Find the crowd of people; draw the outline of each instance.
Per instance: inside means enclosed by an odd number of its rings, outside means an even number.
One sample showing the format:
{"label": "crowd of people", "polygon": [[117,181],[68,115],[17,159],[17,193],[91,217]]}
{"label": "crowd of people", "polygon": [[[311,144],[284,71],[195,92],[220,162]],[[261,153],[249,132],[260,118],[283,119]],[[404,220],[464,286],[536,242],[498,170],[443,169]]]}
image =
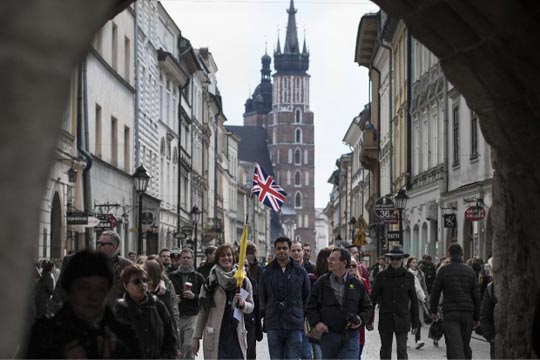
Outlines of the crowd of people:
{"label": "crowd of people", "polygon": [[[165,358],[194,359],[201,350],[205,359],[256,359],[256,343],[266,334],[270,359],[360,359],[366,344],[365,332],[374,330],[375,313],[378,312],[378,330],[381,342],[380,359],[390,359],[394,336],[398,360],[408,358],[408,333],[415,335],[414,349],[425,347],[421,332],[422,324],[443,324],[447,359],[473,358],[470,343],[472,331],[478,327],[489,342],[494,357],[494,309],[496,301],[490,270],[492,264],[476,266],[477,261],[463,262],[463,249],[456,243],[449,247],[448,256],[435,265],[428,254],[420,260],[405,253],[396,245],[367,269],[357,246],[327,247],[319,250],[314,264],[310,245],[282,237],[274,239],[272,256],[263,261],[257,256],[257,247],[249,241],[244,264],[238,264],[238,249],[227,243],[205,249],[205,261],[195,270],[193,250],[187,248],[175,250],[163,249],[158,254],[145,256],[129,252],[126,259],[119,254],[121,239],[115,231],[104,231],[99,238],[95,251],[85,250],[66,256],[60,266],[45,260],[36,269],[33,315],[35,320],[31,329],[25,356],[31,358]],[[240,265],[246,276],[239,282],[237,274]],[[440,340],[429,332],[435,347]]]}

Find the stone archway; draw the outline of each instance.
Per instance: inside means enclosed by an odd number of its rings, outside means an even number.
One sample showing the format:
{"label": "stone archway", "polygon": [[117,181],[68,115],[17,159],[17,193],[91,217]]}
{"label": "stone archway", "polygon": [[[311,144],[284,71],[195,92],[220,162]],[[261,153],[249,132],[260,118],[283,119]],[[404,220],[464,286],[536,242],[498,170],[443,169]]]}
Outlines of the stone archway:
{"label": "stone archway", "polygon": [[533,356],[531,332],[534,312],[538,305],[536,300],[540,285],[540,263],[535,261],[540,255],[536,221],[540,216],[540,164],[536,157],[540,150],[540,98],[538,94],[540,51],[534,44],[539,44],[538,18],[540,11],[540,2],[522,0],[510,1],[458,1],[446,0],[422,1],[372,0],[392,17],[403,19],[410,33],[438,57],[446,77],[465,98],[469,107],[479,115],[480,127],[487,142],[491,145],[494,170],[492,218],[493,232],[494,275],[498,305],[496,310],[497,358],[528,358]]}
{"label": "stone archway", "polygon": [[63,246],[62,221],[62,204],[58,192],[55,192],[53,198],[51,209],[50,224],[50,259],[61,259],[63,254],[62,253]]}

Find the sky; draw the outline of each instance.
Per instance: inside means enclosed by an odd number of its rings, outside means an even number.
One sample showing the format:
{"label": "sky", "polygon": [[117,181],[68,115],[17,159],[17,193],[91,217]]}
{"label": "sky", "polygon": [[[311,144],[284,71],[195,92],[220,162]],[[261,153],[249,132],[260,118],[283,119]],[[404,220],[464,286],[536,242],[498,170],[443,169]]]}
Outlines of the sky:
{"label": "sky", "polygon": [[[301,45],[305,37],[310,56],[310,109],[314,112],[315,134],[315,206],[322,209],[327,205],[332,187],[327,181],[336,168],[335,163],[340,156],[352,150],[342,142],[346,132],[352,121],[369,101],[368,93],[369,85],[367,68],[358,66],[354,61],[357,32],[360,19],[366,13],[379,11],[378,5],[366,0],[295,0],[294,5],[297,10],[296,18],[299,41]],[[228,120],[227,125],[243,125],[244,103],[260,81],[261,58],[267,46],[268,54],[273,57],[279,30],[281,46],[284,46],[290,0],[161,0],[163,5],[182,32],[195,48],[208,47],[218,67],[217,80],[222,98],[224,112]]]}

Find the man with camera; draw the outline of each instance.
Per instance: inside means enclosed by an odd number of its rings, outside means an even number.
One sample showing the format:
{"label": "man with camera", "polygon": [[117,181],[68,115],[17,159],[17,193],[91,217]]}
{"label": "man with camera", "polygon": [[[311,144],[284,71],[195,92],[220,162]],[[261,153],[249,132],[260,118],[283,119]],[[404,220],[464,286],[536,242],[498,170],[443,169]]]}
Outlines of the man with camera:
{"label": "man with camera", "polygon": [[328,265],[329,273],[323,275],[314,283],[306,311],[308,320],[310,325],[316,329],[322,335],[320,341],[323,358],[328,359],[358,359],[359,353],[359,327],[368,323],[372,309],[371,301],[363,284],[360,280],[349,274],[347,270],[351,261],[351,256],[348,250],[340,248],[334,248],[328,258]]}
{"label": "man with camera", "polygon": [[274,243],[275,259],[266,266],[263,272],[259,289],[259,295],[261,316],[264,320],[264,328],[267,334],[270,359],[300,359],[302,354],[302,341],[304,330],[304,310],[309,296],[310,282],[307,273],[303,267],[290,258],[291,239],[285,237],[278,237]]}

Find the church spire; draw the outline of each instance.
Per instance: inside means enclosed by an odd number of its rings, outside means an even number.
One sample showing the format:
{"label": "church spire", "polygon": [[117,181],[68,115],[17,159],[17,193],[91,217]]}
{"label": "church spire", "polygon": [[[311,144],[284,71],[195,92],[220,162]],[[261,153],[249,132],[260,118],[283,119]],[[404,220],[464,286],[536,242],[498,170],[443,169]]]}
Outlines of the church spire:
{"label": "church spire", "polygon": [[305,28],[304,30],[304,35],[303,48],[302,53],[303,55],[307,55],[308,53],[306,43],[306,39]]}
{"label": "church spire", "polygon": [[280,43],[279,28],[278,30],[277,46],[275,53],[277,54],[281,54],[281,47]]}
{"label": "church spire", "polygon": [[299,52],[299,44],[298,40],[296,22],[295,15],[297,11],[294,7],[294,0],[291,0],[289,9],[287,11],[289,15],[288,18],[287,30],[284,51],[285,54],[289,53],[293,53],[298,54]]}

